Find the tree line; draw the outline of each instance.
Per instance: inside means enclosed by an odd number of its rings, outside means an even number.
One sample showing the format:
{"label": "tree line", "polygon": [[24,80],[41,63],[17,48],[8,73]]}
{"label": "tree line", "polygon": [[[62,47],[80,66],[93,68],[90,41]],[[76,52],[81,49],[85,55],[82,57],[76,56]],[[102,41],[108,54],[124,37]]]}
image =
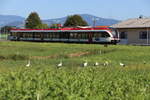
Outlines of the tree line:
{"label": "tree line", "polygon": [[[42,23],[42,22],[37,12],[31,12],[27,18],[26,17],[25,24],[25,28],[28,29],[41,29],[54,28],[58,28],[61,26],[57,24],[56,23],[49,26],[47,25],[49,24]],[[79,15],[75,14],[77,15],[74,15],[68,16],[65,22],[62,27],[69,27],[84,26],[88,26],[87,22]],[[2,27],[0,31],[2,32],[0,33],[9,33],[11,28],[16,28],[15,26],[11,27],[13,26],[5,26],[3,27]]]}
{"label": "tree line", "polygon": [[[25,28],[30,29],[40,29],[51,28],[55,28],[60,27],[56,25],[58,24],[52,24],[49,28],[47,24],[43,24],[39,16],[36,12],[32,12],[28,17],[25,22]],[[87,26],[88,25],[86,21],[83,19],[82,18],[80,15],[71,15],[73,16],[68,16],[66,21],[63,26],[64,27],[70,27],[83,26]]]}

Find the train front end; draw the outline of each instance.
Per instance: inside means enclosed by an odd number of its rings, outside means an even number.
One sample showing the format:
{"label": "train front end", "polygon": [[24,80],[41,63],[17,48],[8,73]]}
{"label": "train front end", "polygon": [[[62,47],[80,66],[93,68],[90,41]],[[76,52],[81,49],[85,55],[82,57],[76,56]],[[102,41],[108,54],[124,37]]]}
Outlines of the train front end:
{"label": "train front end", "polygon": [[114,44],[118,44],[116,43],[120,42],[119,33],[116,29],[112,28],[110,28],[109,32],[111,36],[111,43]]}

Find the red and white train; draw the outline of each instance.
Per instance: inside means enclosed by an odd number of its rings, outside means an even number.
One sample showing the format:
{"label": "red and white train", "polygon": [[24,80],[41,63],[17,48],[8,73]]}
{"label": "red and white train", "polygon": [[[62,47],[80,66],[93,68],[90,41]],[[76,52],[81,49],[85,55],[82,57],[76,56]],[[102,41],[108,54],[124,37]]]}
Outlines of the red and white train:
{"label": "red and white train", "polygon": [[79,43],[104,43],[115,44],[119,42],[119,36],[118,32],[114,29],[110,27],[106,26],[100,26],[102,27],[98,27],[90,28],[86,27],[68,28],[49,29],[11,29],[11,33],[10,34],[9,39],[15,41],[37,41],[54,42],[65,42],[70,43],[68,42]]}

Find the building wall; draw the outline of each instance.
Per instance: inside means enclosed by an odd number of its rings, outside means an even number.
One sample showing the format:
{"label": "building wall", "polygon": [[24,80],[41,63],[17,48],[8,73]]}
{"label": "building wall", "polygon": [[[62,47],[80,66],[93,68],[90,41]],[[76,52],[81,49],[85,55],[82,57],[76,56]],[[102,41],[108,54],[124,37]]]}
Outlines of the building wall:
{"label": "building wall", "polygon": [[[137,28],[135,29],[118,29],[119,33],[123,32],[127,32],[127,40],[126,44],[145,44],[149,43],[150,45],[150,37],[147,43],[147,39],[141,39],[139,38],[141,30],[142,31],[147,31],[147,28],[139,28],[141,29]],[[150,28],[148,29],[149,33],[149,38],[150,36]]]}

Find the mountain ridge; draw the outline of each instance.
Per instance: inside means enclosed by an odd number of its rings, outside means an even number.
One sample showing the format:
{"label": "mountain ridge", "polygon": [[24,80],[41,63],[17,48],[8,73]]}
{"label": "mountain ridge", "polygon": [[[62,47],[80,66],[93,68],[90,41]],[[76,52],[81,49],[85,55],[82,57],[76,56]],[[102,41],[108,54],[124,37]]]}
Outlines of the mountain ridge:
{"label": "mountain ridge", "polygon": [[[87,20],[87,22],[89,26],[93,26],[94,24],[94,19],[95,21],[95,25],[98,26],[102,26],[104,25],[109,26],[117,23],[121,20],[119,20],[108,18],[104,18],[96,16],[89,14],[77,14],[80,15],[86,22]],[[10,26],[23,27],[24,25],[25,18],[20,16],[14,15],[0,15],[0,27],[5,26]],[[66,20],[68,16],[64,16],[66,17],[56,18],[50,19],[46,19],[42,20],[42,22],[47,24],[49,25],[57,23],[64,24],[64,23]]]}

